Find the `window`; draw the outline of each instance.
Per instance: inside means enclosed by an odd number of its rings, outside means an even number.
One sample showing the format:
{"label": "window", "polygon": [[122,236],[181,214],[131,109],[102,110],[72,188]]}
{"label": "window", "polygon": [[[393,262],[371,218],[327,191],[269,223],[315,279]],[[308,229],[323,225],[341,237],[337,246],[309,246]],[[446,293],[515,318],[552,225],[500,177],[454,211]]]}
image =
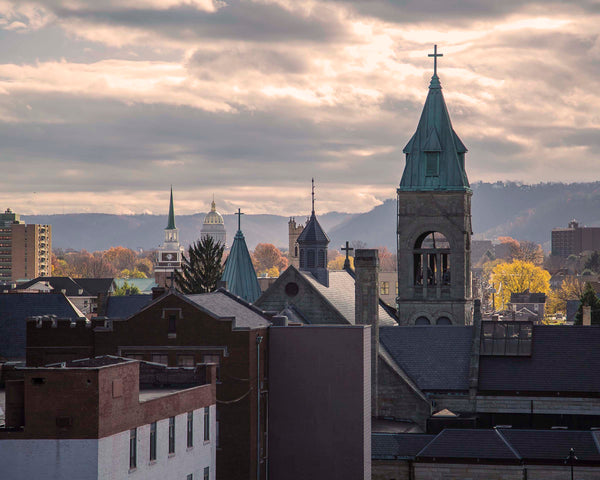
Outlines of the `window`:
{"label": "window", "polygon": [[169,314],[168,319],[168,333],[171,334],[175,334],[176,332],[176,314]]}
{"label": "window", "polygon": [[193,447],[193,412],[188,412],[187,417],[187,447],[189,448]]}
{"label": "window", "polygon": [[137,430],[138,429],[134,428],[130,430],[130,460],[129,469],[135,469],[137,464],[137,443],[136,439],[137,435]]}
{"label": "window", "polygon": [[194,355],[178,355],[177,360],[178,358],[178,366],[181,367],[193,367],[195,364],[195,360]]}
{"label": "window", "polygon": [[142,354],[125,354],[124,356],[127,358],[137,360],[144,360],[144,355]]}
{"label": "window", "polygon": [[210,407],[205,407],[204,410],[204,440],[205,442],[210,440]]}
{"label": "window", "polygon": [[164,354],[152,354],[152,362],[161,364],[166,365],[168,365],[168,355]]}
{"label": "window", "polygon": [[439,152],[426,152],[426,176],[439,176]]}
{"label": "window", "polygon": [[169,442],[168,449],[168,453],[170,454],[174,454],[175,452],[175,417],[170,417],[169,420],[168,441]]}
{"label": "window", "polygon": [[397,297],[399,293],[398,283],[396,280],[395,285],[395,293]]}
{"label": "window", "polygon": [[482,324],[482,335],[480,351],[480,355],[503,356],[531,356],[533,326],[532,322],[526,321],[484,321]]}
{"label": "window", "polygon": [[318,265],[316,265],[320,268],[325,268],[326,265],[325,252],[324,250],[319,250],[318,253]]}
{"label": "window", "polygon": [[315,268],[315,251],[313,250],[308,250],[307,255],[307,268]]}
{"label": "window", "polygon": [[150,449],[149,460],[152,461],[156,460],[156,456],[157,434],[157,422],[153,422],[150,426]]}
{"label": "window", "polygon": [[291,297],[295,297],[299,292],[299,286],[294,282],[290,282],[285,285],[285,292],[287,296]]}
{"label": "window", "polygon": [[209,467],[205,467],[204,470],[203,480],[209,480],[210,473],[210,469]]}
{"label": "window", "polygon": [[380,282],[380,295],[388,295],[389,293],[389,282],[385,281],[381,281],[383,282]]}

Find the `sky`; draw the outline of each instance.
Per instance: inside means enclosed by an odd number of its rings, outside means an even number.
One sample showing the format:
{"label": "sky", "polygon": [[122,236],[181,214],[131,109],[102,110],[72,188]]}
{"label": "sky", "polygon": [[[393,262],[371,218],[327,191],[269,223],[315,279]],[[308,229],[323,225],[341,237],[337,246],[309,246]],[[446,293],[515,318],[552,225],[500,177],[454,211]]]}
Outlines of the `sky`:
{"label": "sky", "polygon": [[173,184],[176,213],[184,214],[207,211],[213,195],[222,214],[241,209],[247,213],[306,214],[310,207],[310,180],[315,177],[317,211],[363,212],[394,196],[404,168],[403,148],[415,131],[432,73],[433,44],[444,56],[438,60],[438,70],[453,126],[469,150],[466,163],[470,181],[596,181],[600,176],[600,1],[442,0],[0,0],[0,209],[10,208],[24,214],[83,212],[166,214],[169,186]]}

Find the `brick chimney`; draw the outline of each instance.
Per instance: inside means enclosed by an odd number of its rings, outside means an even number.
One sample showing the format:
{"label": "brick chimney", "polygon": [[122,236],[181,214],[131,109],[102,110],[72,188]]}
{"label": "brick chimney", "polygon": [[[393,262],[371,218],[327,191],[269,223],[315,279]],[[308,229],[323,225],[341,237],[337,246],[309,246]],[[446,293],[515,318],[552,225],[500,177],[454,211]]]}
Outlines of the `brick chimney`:
{"label": "brick chimney", "polygon": [[591,326],[591,306],[585,305],[583,305],[582,310],[582,322],[583,326]]}
{"label": "brick chimney", "polygon": [[355,321],[356,325],[371,325],[371,394],[372,416],[378,416],[378,364],[379,342],[379,299],[378,280],[379,262],[377,249],[357,249],[355,252],[354,262],[355,272]]}

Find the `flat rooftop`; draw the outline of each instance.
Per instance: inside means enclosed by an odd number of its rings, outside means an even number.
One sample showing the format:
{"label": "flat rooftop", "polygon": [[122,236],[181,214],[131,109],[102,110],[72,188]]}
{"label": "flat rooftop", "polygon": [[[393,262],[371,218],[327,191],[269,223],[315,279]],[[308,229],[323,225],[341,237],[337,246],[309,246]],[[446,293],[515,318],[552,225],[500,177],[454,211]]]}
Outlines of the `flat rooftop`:
{"label": "flat rooftop", "polygon": [[140,390],[139,395],[139,399],[140,403],[142,403],[159,398],[177,393],[195,387],[174,388],[157,388]]}

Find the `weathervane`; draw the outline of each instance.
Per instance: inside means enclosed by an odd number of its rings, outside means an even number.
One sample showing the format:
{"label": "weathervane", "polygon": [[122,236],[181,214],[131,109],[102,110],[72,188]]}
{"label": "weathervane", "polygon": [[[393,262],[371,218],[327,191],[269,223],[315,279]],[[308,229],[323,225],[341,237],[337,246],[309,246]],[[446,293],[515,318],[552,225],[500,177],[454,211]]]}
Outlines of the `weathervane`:
{"label": "weathervane", "polygon": [[428,54],[428,57],[433,57],[434,59],[434,76],[437,76],[437,57],[441,57],[444,55],[440,53],[438,55],[437,50],[437,45],[434,45],[434,53],[432,54]]}

